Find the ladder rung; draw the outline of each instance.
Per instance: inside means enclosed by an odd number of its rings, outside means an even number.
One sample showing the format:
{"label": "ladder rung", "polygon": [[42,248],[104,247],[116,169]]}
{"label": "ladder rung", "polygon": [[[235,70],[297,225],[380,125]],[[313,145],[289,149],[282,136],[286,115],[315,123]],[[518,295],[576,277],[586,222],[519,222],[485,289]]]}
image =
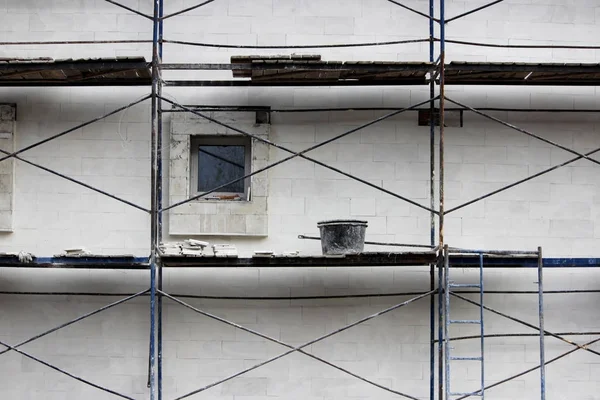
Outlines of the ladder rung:
{"label": "ladder rung", "polygon": [[475,392],[450,392],[449,395],[454,396],[466,396],[468,395],[473,396],[477,396],[481,397],[483,396],[482,391],[477,391]]}
{"label": "ladder rung", "polygon": [[449,323],[454,324],[481,324],[481,320],[449,320]]}
{"label": "ladder rung", "polygon": [[452,283],[448,285],[452,288],[479,288],[482,287],[478,284],[460,284]]}
{"label": "ladder rung", "polygon": [[483,359],[481,356],[477,357],[458,357],[450,356],[449,358],[450,360],[469,361],[482,361]]}

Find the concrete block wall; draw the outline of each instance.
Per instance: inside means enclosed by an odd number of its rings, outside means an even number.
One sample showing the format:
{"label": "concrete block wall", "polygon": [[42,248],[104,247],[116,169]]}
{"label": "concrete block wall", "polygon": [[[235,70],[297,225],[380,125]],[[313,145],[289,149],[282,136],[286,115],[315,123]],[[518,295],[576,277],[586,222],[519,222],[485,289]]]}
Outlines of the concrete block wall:
{"label": "concrete block wall", "polygon": [[[319,1],[280,0],[266,1],[220,0],[165,22],[167,39],[213,43],[265,45],[364,42],[427,38],[427,20],[383,0]],[[599,237],[596,165],[582,161],[448,215],[445,238],[453,246],[529,249],[542,245],[546,256],[596,256]],[[369,220],[368,238],[375,240],[428,243],[429,213],[304,160],[293,160],[272,171],[269,178],[269,236],[263,239],[215,237],[208,240],[236,243],[244,255],[256,249],[301,250],[304,254],[319,253],[319,243],[295,239],[299,233],[316,234],[316,221],[332,217],[351,217]],[[15,163],[14,232],[0,235],[0,251],[29,251],[46,257],[73,246],[83,246],[97,253],[147,255],[149,224],[147,214],[20,163]],[[27,352],[136,399],[147,399],[148,301],[142,298],[107,311],[23,347]],[[145,103],[33,149],[23,156],[145,207],[149,207],[149,103]],[[165,272],[166,292],[212,296],[312,296],[425,291],[429,286],[428,268],[181,270]],[[428,397],[429,303],[424,300],[308,347],[308,351],[384,385],[423,399]],[[467,113],[464,128],[447,128],[446,196],[449,208],[570,158],[569,153]],[[165,301],[165,398],[174,398],[281,352],[283,348]],[[308,155],[428,206],[429,129],[417,126],[417,115],[408,113],[379,123]],[[447,38],[511,44],[589,44],[600,20],[599,8],[594,2],[509,1],[448,25]],[[192,304],[295,346],[408,298],[400,296],[326,300],[189,300]],[[2,40],[149,39],[151,22],[103,1],[52,2],[0,0]],[[222,400],[309,399],[386,399],[389,395],[301,355],[293,355],[195,397]],[[5,88],[0,91],[0,102],[18,104],[16,148],[21,148],[107,112],[147,94],[148,88]],[[183,104],[254,105],[278,107],[402,107],[428,99],[428,87],[388,88],[165,88],[165,95]],[[0,295],[0,340],[12,345],[117,299],[109,297]],[[149,286],[146,272],[4,270],[0,270],[0,291],[133,293]],[[101,399],[114,397],[69,379],[12,351],[0,357],[0,394],[7,399]],[[447,96],[476,107],[598,108],[596,88],[550,88],[450,87]],[[373,112],[274,114],[270,138],[293,150],[301,150],[383,115]],[[592,114],[538,114],[497,113],[493,114],[581,152],[600,147],[598,118]],[[598,399],[597,355],[580,350],[548,366],[548,399]],[[488,339],[486,343],[486,379],[490,384],[538,364],[537,337]],[[551,332],[598,331],[596,294],[546,295],[546,328]],[[447,44],[448,60],[598,62],[596,51],[499,49]],[[36,57],[75,58],[150,55],[149,44],[71,46],[2,46],[0,57]],[[332,60],[428,60],[427,43],[398,46],[307,50]],[[170,45],[164,49],[168,62],[227,62],[233,54],[278,54],[283,50],[231,50]],[[487,290],[537,290],[535,271],[486,270]],[[553,270],[546,272],[546,289],[598,289],[596,270]],[[488,295],[484,301],[489,305],[537,325],[536,296]],[[487,392],[488,399],[538,398],[539,383],[535,372]],[[453,383],[457,389],[478,387],[477,367],[456,365]],[[486,313],[487,333],[535,332]],[[230,71],[181,74],[168,71],[164,77],[230,79]],[[447,1],[448,16],[483,5],[483,1]],[[571,348],[559,341],[547,338],[547,360]],[[150,0],[122,0],[123,4],[150,13]],[[474,307],[453,301],[457,317],[473,315]],[[468,283],[476,278],[471,271],[455,271],[455,280]],[[196,2],[167,1],[166,14]],[[456,342],[457,351],[474,351],[475,342]],[[404,3],[426,13],[426,0]],[[581,344],[594,339],[594,335],[569,337]],[[268,158],[274,162],[285,154],[272,148]],[[452,334],[472,334],[466,329]]]}
{"label": "concrete block wall", "polygon": [[[0,197],[2,205],[0,208],[0,231],[10,232],[12,230],[13,222],[14,188],[14,160],[6,160],[0,169]],[[12,153],[14,149],[16,109],[15,105],[11,104],[0,104],[0,149],[3,151],[2,156]]]}

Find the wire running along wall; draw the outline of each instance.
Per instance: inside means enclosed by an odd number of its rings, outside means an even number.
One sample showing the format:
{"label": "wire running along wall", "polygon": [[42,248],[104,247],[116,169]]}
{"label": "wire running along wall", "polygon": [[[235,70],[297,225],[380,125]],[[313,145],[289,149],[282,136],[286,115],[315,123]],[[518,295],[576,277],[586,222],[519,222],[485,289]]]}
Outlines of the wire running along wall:
{"label": "wire running along wall", "polygon": [[[47,45],[152,44],[152,58],[149,66],[152,72],[151,92],[141,99],[84,123],[11,153],[4,150],[0,162],[13,158],[147,213],[151,220],[149,259],[115,260],[110,258],[73,261],[68,267],[81,268],[92,265],[104,268],[145,269],[149,271],[151,287],[135,294],[69,293],[78,295],[119,296],[123,298],[14,345],[0,342],[5,348],[0,355],[13,351],[90,386],[122,398],[131,398],[57,367],[24,351],[20,347],[89,317],[138,297],[149,296],[151,320],[149,339],[148,383],[151,400],[163,398],[162,384],[163,300],[167,299],[196,313],[286,347],[285,352],[181,396],[176,399],[190,397],[295,352],[303,354],[364,382],[404,398],[418,399],[410,394],[389,388],[303,350],[308,346],[421,299],[430,297],[430,400],[454,398],[449,392],[449,359],[448,346],[451,341],[480,339],[482,347],[481,361],[483,366],[483,341],[485,337],[540,336],[540,365],[486,386],[482,367],[481,389],[462,395],[460,399],[484,395],[485,391],[526,374],[540,370],[540,398],[545,400],[545,365],[555,362],[578,350],[600,355],[588,347],[600,338],[580,345],[564,336],[600,335],[600,332],[569,332],[555,333],[544,330],[544,294],[583,293],[596,293],[600,291],[590,290],[543,291],[543,269],[549,267],[600,267],[600,259],[542,259],[541,247],[534,252],[500,251],[457,249],[447,246],[444,236],[444,216],[582,159],[600,165],[592,156],[600,149],[582,153],[495,117],[486,112],[497,109],[477,109],[446,97],[446,43],[469,46],[505,48],[598,50],[600,46],[505,45],[446,39],[446,26],[452,22],[493,6],[505,0],[496,0],[447,19],[444,0],[429,0],[427,14],[394,0],[388,2],[428,21],[430,37],[419,39],[357,43],[254,46],[183,41],[164,38],[163,21],[209,5],[217,0],[208,0],[170,14],[164,15],[163,0],[154,0],[152,16],[112,0],[104,1],[153,22],[152,40],[105,40],[0,42],[0,46]],[[430,265],[430,286],[428,291],[404,293],[299,297],[299,299],[314,299],[386,296],[410,296],[406,300],[300,345],[294,346],[190,305],[183,298],[251,299],[242,297],[172,295],[163,290],[163,262],[157,249],[162,237],[163,213],[277,166],[295,158],[302,158],[426,211],[430,212],[430,260],[421,265]],[[166,98],[162,93],[163,86],[235,86],[221,82],[201,81],[164,81],[162,70],[233,70],[237,66],[230,64],[167,64],[162,61],[164,44],[210,48],[249,49],[307,49],[384,46],[396,46],[411,43],[429,43],[429,99],[401,109],[367,108],[371,110],[385,110],[389,113],[301,151],[295,151],[220,121],[204,113],[203,109],[188,107]],[[48,168],[19,157],[22,153],[148,100],[151,104],[151,208],[146,208]],[[445,111],[453,107],[473,113],[576,156],[568,160],[447,210],[445,202],[445,123]],[[170,205],[163,205],[163,189],[162,118],[164,112],[186,112],[289,153],[288,157],[204,193]],[[356,176],[310,157],[310,152],[404,112],[418,109],[430,109],[429,166],[430,201],[428,205],[420,204],[401,194],[382,188]],[[483,267],[504,267],[512,265],[538,269],[538,291],[485,291],[486,294],[538,293],[538,324],[513,317],[483,304]],[[450,338],[443,328],[449,321],[449,296],[479,307],[481,314],[481,335]],[[484,334],[483,311],[495,314],[534,330],[538,334]],[[450,281],[448,275],[451,267],[480,268],[480,291],[459,290],[466,288]],[[549,360],[545,359],[544,336],[551,336],[575,348]],[[36,259],[30,267],[64,266],[64,260],[51,259]],[[272,110],[272,112],[295,112],[342,111],[350,109],[316,109]],[[24,292],[5,292],[0,294],[57,295],[66,293]],[[463,296],[469,293],[481,294],[479,302]],[[2,266],[13,267],[22,265],[5,259]],[[436,172],[438,176],[439,189],[437,205],[435,199]],[[281,297],[252,297],[257,300],[275,300]],[[437,142],[435,112],[439,112]],[[162,109],[163,102],[174,108],[168,111]],[[243,261],[240,266],[257,266]],[[556,112],[575,112],[572,110],[552,110]],[[545,110],[512,110],[517,111],[549,111]],[[586,113],[594,110],[575,110]],[[436,161],[436,143],[439,147]],[[215,106],[214,110],[225,109]]]}

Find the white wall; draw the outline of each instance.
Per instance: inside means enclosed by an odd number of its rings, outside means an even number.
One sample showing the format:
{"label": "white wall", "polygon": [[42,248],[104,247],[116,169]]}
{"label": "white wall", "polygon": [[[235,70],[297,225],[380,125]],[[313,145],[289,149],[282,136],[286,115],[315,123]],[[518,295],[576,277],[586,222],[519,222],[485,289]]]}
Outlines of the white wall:
{"label": "white wall", "polygon": [[[384,41],[428,36],[427,20],[383,0],[356,1],[220,0],[165,23],[166,39],[235,44],[303,44]],[[598,184],[593,163],[582,161],[448,216],[445,237],[449,245],[485,248],[543,249],[546,256],[595,256],[598,242]],[[269,236],[265,239],[208,238],[235,242],[245,255],[255,249],[320,251],[318,242],[296,240],[297,234],[316,234],[316,220],[349,216],[369,220],[368,238],[378,240],[428,243],[428,214],[300,159],[272,170],[269,201]],[[1,251],[29,251],[47,257],[71,246],[83,246],[98,253],[147,255],[149,220],[146,214],[17,162],[15,195],[14,232],[0,235]],[[144,104],[29,151],[23,156],[146,207],[149,203],[149,104]],[[137,398],[146,398],[147,300],[139,300],[111,310],[23,347],[27,351],[90,380]],[[298,269],[168,271],[164,287],[168,292],[223,296],[298,296],[424,291],[429,287],[429,270],[422,268]],[[422,300],[404,309],[311,347],[313,353],[395,389],[423,398],[428,395],[428,301]],[[447,128],[446,145],[447,206],[451,207],[571,157],[565,152],[468,113],[463,128]],[[165,398],[175,397],[277,353],[280,349],[232,328],[215,323],[167,302],[165,317]],[[428,205],[428,127],[418,127],[416,113],[406,113],[315,152],[314,157]],[[600,10],[594,2],[509,1],[448,25],[447,38],[501,43],[589,44],[598,28]],[[0,0],[2,40],[149,39],[151,23],[101,0],[39,2]],[[292,344],[298,344],[403,300],[406,296],[339,300],[282,301],[196,300],[194,304]],[[17,88],[0,90],[0,102],[17,102],[16,148],[23,147],[144,96],[149,88]],[[400,107],[428,99],[426,87],[386,88],[210,88],[164,89],[167,95],[184,104],[256,105],[278,107]],[[221,399],[386,399],[384,393],[298,355],[253,372],[202,397]],[[61,296],[34,297],[5,295],[0,297],[0,340],[13,344],[117,298]],[[107,291],[123,293],[144,289],[148,284],[147,273],[103,271],[42,271],[0,270],[0,289],[7,291]],[[100,399],[111,397],[67,379],[12,352],[0,359],[0,391],[6,399]],[[596,88],[555,88],[449,87],[447,96],[477,107],[596,108]],[[301,150],[382,114],[370,112],[273,115],[272,139],[294,150]],[[598,118],[591,114],[493,114],[580,152],[600,147]],[[597,399],[598,358],[590,353],[579,351],[548,367],[548,399]],[[537,337],[486,340],[487,377],[489,384],[537,364]],[[447,44],[449,60],[577,62],[598,62],[598,52],[566,50],[505,50]],[[551,331],[597,331],[595,295],[546,295],[546,328]],[[150,55],[149,44],[107,46],[0,46],[0,56],[73,58]],[[428,44],[310,51],[332,60],[428,60]],[[165,62],[228,62],[231,54],[279,54],[285,51],[228,50],[166,45]],[[535,271],[486,271],[487,290],[537,290]],[[596,289],[598,281],[594,270],[547,271],[546,289]],[[489,295],[486,304],[537,324],[536,296]],[[489,399],[538,398],[537,372],[486,393]],[[486,314],[487,333],[533,332]],[[477,388],[476,367],[454,367],[461,385]],[[451,16],[481,5],[484,1],[451,1],[446,12]],[[185,73],[178,77],[229,79],[227,72]],[[571,348],[549,337],[547,359]],[[191,1],[169,1],[166,13],[195,4]],[[122,2],[151,13],[151,0]],[[453,302],[457,315],[467,317],[476,309]],[[457,281],[475,279],[470,271],[454,271]],[[426,12],[427,1],[405,3]],[[461,342],[456,349],[475,348],[476,342]],[[280,151],[271,150],[272,162],[284,156]],[[574,337],[579,344],[594,338]]]}

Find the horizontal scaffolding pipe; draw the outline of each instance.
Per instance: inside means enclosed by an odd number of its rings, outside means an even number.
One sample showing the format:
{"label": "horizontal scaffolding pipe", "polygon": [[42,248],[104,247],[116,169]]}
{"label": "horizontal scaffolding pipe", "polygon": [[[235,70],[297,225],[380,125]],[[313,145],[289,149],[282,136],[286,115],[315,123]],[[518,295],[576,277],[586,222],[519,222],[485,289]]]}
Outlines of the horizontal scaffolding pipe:
{"label": "horizontal scaffolding pipe", "polygon": [[[330,63],[322,61],[312,61],[308,63],[302,61],[286,60],[286,62],[276,64],[276,70],[308,70],[312,71],[323,70],[329,70],[340,71],[347,70],[351,71],[358,70],[363,70],[377,72],[410,71],[423,71],[423,67],[429,63],[424,62],[417,64],[389,64],[387,65],[366,63],[362,64],[355,63],[349,64],[344,62],[336,63]],[[255,63],[249,62],[247,63],[214,64],[212,63],[164,63],[159,66],[161,70],[255,70],[273,70],[275,65],[270,63]]]}
{"label": "horizontal scaffolding pipe", "polygon": [[[379,242],[369,241],[365,241],[364,244],[371,245],[391,246],[396,247],[407,247],[422,248],[433,249],[437,246],[418,244],[409,244],[395,243]],[[298,235],[298,239],[302,239],[319,240],[320,242],[321,238],[319,237],[302,235]]]}
{"label": "horizontal scaffolding pipe", "polygon": [[152,43],[152,40],[73,40],[71,41],[24,41],[4,42],[0,42],[0,46],[31,45],[82,45],[105,44],[135,44]]}
{"label": "horizontal scaffolding pipe", "polygon": [[[457,44],[462,45],[482,47],[501,48],[531,49],[561,49],[584,50],[599,50],[600,46],[594,45],[542,45],[534,44],[536,45],[513,44],[499,44],[479,42],[465,41],[449,39],[445,39],[445,43]],[[438,42],[441,40],[438,38],[434,38],[434,41]]]}
{"label": "horizontal scaffolding pipe", "polygon": [[[420,290],[420,292],[380,293],[373,293],[334,295],[298,296],[227,296],[205,295],[179,294],[173,294],[174,297],[182,298],[212,300],[240,300],[273,301],[304,300],[368,298],[415,296],[427,293]],[[0,291],[0,295],[53,296],[81,296],[104,297],[121,297],[130,296],[132,293],[88,292],[50,292]],[[496,290],[486,291],[485,295],[504,295],[508,294],[523,295],[537,295],[539,291]],[[542,293],[546,294],[583,294],[600,293],[600,290],[547,290]],[[453,291],[453,293],[462,294],[479,294],[479,291]],[[149,294],[143,294],[140,296],[146,296]],[[437,295],[437,292],[432,295]]]}
{"label": "horizontal scaffolding pipe", "polygon": [[[502,334],[488,334],[484,335],[484,338],[497,338],[520,337],[532,337],[539,338],[540,334],[538,333],[506,333]],[[595,336],[600,335],[600,332],[593,331],[595,332],[563,332],[555,333],[556,335],[567,336]],[[465,336],[449,338],[449,342],[450,341],[473,340],[482,338],[480,335],[471,335],[469,336]],[[437,343],[437,340],[434,341]]]}
{"label": "horizontal scaffolding pipe", "polygon": [[311,49],[334,48],[345,48],[368,47],[385,46],[416,43],[431,42],[430,37],[425,39],[415,39],[391,41],[374,42],[354,43],[328,44],[291,45],[247,45],[225,44],[194,42],[174,40],[163,40],[162,43],[169,43],[190,46],[238,49]]}
{"label": "horizontal scaffolding pipe", "polygon": [[525,256],[538,257],[538,251],[528,251],[506,250],[494,250],[472,249],[466,249],[453,247],[449,247],[449,251],[451,254],[482,254],[486,255],[517,256]]}
{"label": "horizontal scaffolding pipe", "polygon": [[[110,73],[107,71],[118,72],[122,72],[123,70],[136,69],[142,67],[151,65],[143,61],[121,62],[117,64],[110,62],[103,63],[67,61],[61,61],[59,62],[28,62],[25,66],[21,66],[18,70],[19,72],[23,72],[43,70],[55,70],[59,68],[66,69],[76,69],[78,70],[102,68],[108,70],[104,73],[106,74]],[[0,63],[0,71],[5,70],[12,71],[16,69],[15,65],[12,63]],[[125,108],[127,108],[151,97],[147,96]]]}
{"label": "horizontal scaffolding pipe", "polygon": [[364,81],[358,80],[342,80],[318,82],[291,82],[261,81],[243,80],[164,80],[164,86],[177,87],[247,87],[251,86],[262,87],[316,87],[345,86],[353,87],[358,86],[407,86],[424,85],[424,79],[417,79],[400,82],[392,80],[368,80]]}
{"label": "horizontal scaffolding pipe", "polygon": [[[401,107],[358,107],[336,108],[293,108],[281,109],[265,107],[243,106],[234,106],[184,105],[187,107],[200,111],[213,111],[217,112],[221,111],[240,112],[265,111],[276,113],[297,113],[320,112],[338,112],[361,111],[394,111],[401,110]],[[516,112],[519,113],[542,113],[546,112],[551,113],[600,113],[600,109],[559,109],[533,108],[529,109],[515,108],[482,107],[476,109],[482,111]],[[454,107],[446,107],[445,111],[463,111],[470,112],[468,108]],[[182,113],[187,111],[180,109],[168,109],[161,112],[166,113]],[[430,111],[430,108],[416,108],[408,111],[418,112],[423,111]]]}

